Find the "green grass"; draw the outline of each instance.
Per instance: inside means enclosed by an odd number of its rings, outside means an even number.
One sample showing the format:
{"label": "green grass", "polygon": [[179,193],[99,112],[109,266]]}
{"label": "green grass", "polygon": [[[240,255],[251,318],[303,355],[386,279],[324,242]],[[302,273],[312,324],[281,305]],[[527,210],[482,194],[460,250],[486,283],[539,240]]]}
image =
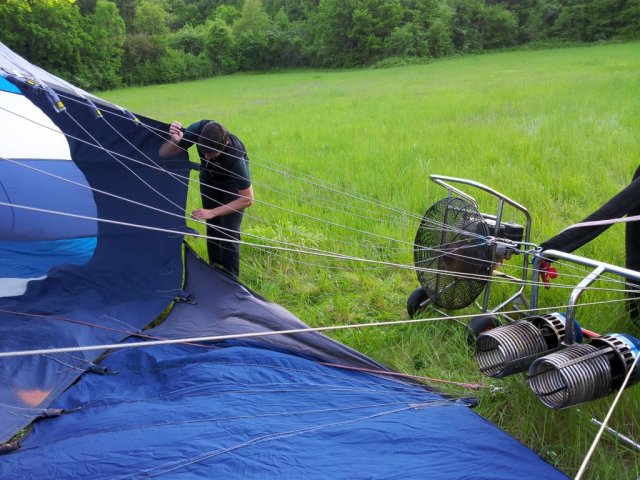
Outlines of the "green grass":
{"label": "green grass", "polygon": [[[628,184],[640,160],[640,43],[489,54],[448,59],[427,64],[385,69],[334,71],[302,71],[221,77],[205,81],[104,92],[99,95],[135,112],[169,122],[175,118],[186,124],[205,117],[222,121],[245,142],[250,153],[257,202],[248,212],[243,228],[245,241],[268,245],[270,239],[376,261],[413,266],[411,244],[423,212],[446,192],[428,179],[431,173],[473,179],[497,190],[529,208],[533,220],[532,241],[538,244],[587,215]],[[473,392],[442,386],[447,392],[481,399],[476,411],[507,431],[569,475],[575,475],[597,431],[590,418],[603,420],[613,396],[561,412],[547,409],[531,394],[522,375],[496,381],[480,374],[459,322],[446,321],[340,331],[334,337],[382,362],[408,373],[496,387]],[[412,269],[260,249],[243,244],[241,278],[244,283],[313,326],[408,319],[405,308],[407,296],[418,284]],[[639,453],[605,433],[583,478],[637,478],[640,474]],[[623,305],[581,306],[577,316],[585,327],[599,332],[620,331],[640,336],[640,331],[626,320]],[[617,225],[575,253],[617,265],[624,265],[624,226]],[[640,386],[626,391],[609,424],[613,429],[640,441]],[[558,287],[542,294],[542,306],[567,305],[569,290]],[[619,293],[589,291],[583,302],[622,298]],[[586,275],[562,264],[559,283],[577,283],[569,274]],[[479,192],[477,196],[482,211],[493,213],[495,201]],[[191,206],[199,204],[196,187],[190,197]],[[497,296],[509,294],[509,286],[495,289]],[[369,201],[339,194],[336,190],[366,197]],[[522,223],[522,218],[509,210],[506,217]],[[195,249],[204,254],[204,243],[195,240]],[[520,258],[503,267],[516,269]],[[300,178],[311,176],[316,179],[312,184]],[[476,307],[459,313],[477,313]]]}

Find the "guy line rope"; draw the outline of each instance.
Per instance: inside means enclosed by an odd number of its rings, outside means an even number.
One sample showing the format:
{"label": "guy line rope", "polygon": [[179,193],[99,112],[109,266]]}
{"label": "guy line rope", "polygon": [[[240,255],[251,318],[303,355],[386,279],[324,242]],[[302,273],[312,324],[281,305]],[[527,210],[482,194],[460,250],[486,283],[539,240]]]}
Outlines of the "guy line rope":
{"label": "guy line rope", "polygon": [[[448,316],[439,318],[400,320],[352,325],[338,325],[323,327],[261,332],[247,334],[215,336],[165,340],[153,340],[124,344],[99,345],[79,347],[57,348],[17,352],[0,352],[0,357],[61,353],[94,350],[117,349],[172,344],[217,341],[224,340],[267,336],[272,335],[282,335],[339,330],[351,328],[359,328],[436,321],[453,318]],[[294,245],[294,248],[261,245],[243,241],[241,243],[258,248],[264,248],[336,258],[344,260],[355,260],[367,263],[373,263],[407,269],[415,269],[406,265],[371,260]],[[12,204],[7,202],[0,202],[0,205],[74,217],[117,224],[151,230],[160,231],[177,235],[189,235],[194,237],[211,238],[204,235],[187,233],[183,231],[158,228],[72,214],[50,210]],[[576,480],[581,478],[599,440],[635,367],[635,362],[614,401],[596,437],[579,470]],[[337,193],[350,196],[359,200],[370,201],[375,204],[404,215],[414,215],[365,197],[336,189],[331,185],[317,181],[303,180],[315,186],[329,189]],[[287,212],[301,215],[344,228],[413,247],[413,243],[405,242],[338,224],[284,209]],[[595,222],[588,222],[573,225],[567,228],[576,228],[595,225],[605,225],[614,223],[636,221],[640,220],[640,216],[622,218]],[[97,147],[109,153],[112,158],[120,163],[143,182],[146,186],[159,195],[165,197],[137,175],[128,167],[118,160],[117,156],[100,145],[91,135],[88,131],[78,124],[95,143]],[[123,200],[147,207],[170,215],[183,216],[123,198]],[[460,315],[454,318],[471,318],[478,315]],[[609,303],[613,301],[587,303],[582,305]],[[94,190],[98,193],[115,196],[108,192]],[[275,170],[284,175],[293,176],[291,173]],[[284,245],[293,245],[288,242],[275,241]],[[274,240],[260,237],[254,235],[254,237],[270,241]],[[188,184],[190,177],[182,177]],[[497,281],[494,277],[488,276],[491,281]],[[435,225],[434,228],[442,228],[442,225]],[[172,204],[179,207],[169,199],[166,200]],[[127,159],[138,163],[139,161],[129,158]],[[154,163],[155,168],[163,169]],[[550,306],[549,310],[559,308]],[[180,178],[176,173],[171,175]],[[535,311],[547,310],[539,308]],[[270,205],[276,208],[282,208],[274,205]],[[112,129],[116,129],[107,122]],[[12,161],[7,159],[1,159],[7,161]],[[217,239],[229,241],[228,239]],[[522,313],[523,309],[517,312]],[[74,183],[67,179],[62,179]]]}

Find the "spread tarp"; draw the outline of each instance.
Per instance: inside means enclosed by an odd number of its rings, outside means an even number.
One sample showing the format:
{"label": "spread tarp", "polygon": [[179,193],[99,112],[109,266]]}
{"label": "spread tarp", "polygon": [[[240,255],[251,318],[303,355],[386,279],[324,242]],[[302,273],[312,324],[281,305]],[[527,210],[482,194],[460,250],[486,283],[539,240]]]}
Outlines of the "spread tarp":
{"label": "spread tarp", "polygon": [[[38,420],[18,451],[2,457],[0,478],[153,478],[286,478],[509,479],[567,478],[531,451],[472,411],[465,403],[448,399],[417,384],[346,368],[332,368],[319,363],[383,368],[368,358],[320,334],[311,332],[293,336],[277,335],[250,340],[184,345],[170,345],[113,350],[101,363],[105,374],[88,373],[51,406],[67,412],[58,417]],[[191,301],[177,304],[160,327],[144,332],[154,339],[202,335],[224,335],[238,329],[238,333],[305,328],[304,324],[282,308],[259,297],[223,273],[210,267],[187,249],[187,281],[185,293]]]}
{"label": "spread tarp", "polygon": [[204,479],[302,479],[378,478],[385,479],[440,479],[545,480],[567,478],[519,443],[463,405],[442,398],[419,387],[378,378],[371,375],[329,368],[293,355],[256,348],[232,347],[220,349],[167,346],[132,350],[111,355],[102,363],[115,373],[105,376],[87,375],[56,402],[56,406],[72,410],[63,416],[39,421],[19,451],[1,457],[0,474],[2,478],[132,479],[151,478]]}

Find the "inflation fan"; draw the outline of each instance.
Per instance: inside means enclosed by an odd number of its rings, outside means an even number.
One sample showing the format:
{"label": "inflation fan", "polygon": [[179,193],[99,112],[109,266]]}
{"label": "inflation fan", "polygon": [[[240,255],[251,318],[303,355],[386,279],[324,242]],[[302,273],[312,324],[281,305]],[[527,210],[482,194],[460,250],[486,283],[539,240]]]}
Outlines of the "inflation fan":
{"label": "inflation fan", "polygon": [[[484,290],[484,299],[480,309],[488,315],[474,318],[468,325],[470,339],[475,340],[477,333],[487,328],[499,325],[498,319],[493,314],[508,305],[515,307],[527,303],[523,294],[529,268],[528,253],[524,248],[529,242],[531,220],[528,210],[511,199],[484,185],[470,180],[434,175],[430,179],[448,190],[448,195],[428,209],[422,218],[414,243],[414,261],[420,286],[411,293],[407,302],[407,311],[411,317],[423,310],[429,305],[446,310],[458,310],[473,304]],[[491,276],[499,274],[494,268],[516,252],[523,253],[522,277],[518,279],[510,277],[517,289],[509,298],[490,308]],[[476,200],[451,184],[463,184],[486,192],[498,201],[495,215],[478,212]],[[524,226],[511,222],[502,221],[505,206],[511,206],[525,219]]]}
{"label": "inflation fan", "polygon": [[[621,276],[627,282],[640,283],[640,272],[623,268],[556,250],[541,250],[529,241],[531,218],[526,208],[491,188],[471,180],[433,175],[431,180],[447,189],[447,196],[430,207],[423,216],[414,243],[414,261],[420,286],[411,293],[407,302],[407,311],[412,317],[430,306],[449,311],[459,310],[476,303],[482,312],[467,325],[469,341],[475,343],[476,359],[481,371],[488,376],[499,378],[526,371],[529,387],[545,406],[556,409],[578,405],[640,382],[640,341],[631,335],[614,333],[599,335],[582,328],[575,319],[575,308],[583,291],[605,273]],[[594,269],[572,290],[566,312],[536,314],[540,280],[556,273],[549,265],[556,259]],[[495,215],[481,213],[474,198],[452,184],[463,185],[481,190],[498,200]],[[491,304],[491,284],[498,274],[515,284],[515,291],[505,300]],[[514,255],[522,255],[522,277],[516,278],[497,271],[496,267]],[[524,219],[524,225],[503,221],[504,208],[513,207]],[[526,285],[531,285],[529,300],[524,295]],[[526,307],[529,316],[519,313],[522,306]],[[476,301],[484,291],[482,304]]]}

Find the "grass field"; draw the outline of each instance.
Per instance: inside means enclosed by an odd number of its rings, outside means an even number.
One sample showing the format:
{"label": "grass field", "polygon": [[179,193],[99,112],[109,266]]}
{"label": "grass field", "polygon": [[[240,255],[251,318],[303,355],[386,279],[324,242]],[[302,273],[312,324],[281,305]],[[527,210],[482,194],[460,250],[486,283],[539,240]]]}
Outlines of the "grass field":
{"label": "grass field", "polygon": [[[406,298],[418,285],[413,267],[412,244],[421,218],[427,208],[447,193],[429,179],[430,173],[466,178],[488,185],[527,207],[532,216],[532,241],[537,244],[586,216],[627,185],[640,162],[640,42],[549,50],[514,51],[447,59],[428,64],[384,69],[338,71],[298,71],[222,77],[197,82],[103,92],[99,95],[142,115],[169,122],[177,118],[185,124],[207,117],[223,122],[246,143],[250,155],[256,202],[245,218],[242,249],[241,281],[267,298],[287,308],[311,326],[407,320]],[[613,396],[559,412],[545,408],[531,393],[522,375],[496,380],[482,375],[466,342],[464,328],[457,321],[442,321],[345,330],[334,335],[339,340],[402,372],[484,385],[479,392],[441,385],[449,394],[479,397],[477,412],[506,430],[570,476],[575,475],[598,430],[590,419],[604,420]],[[582,478],[603,479],[637,479],[640,475],[640,452],[605,433]],[[640,337],[640,330],[626,319],[624,305],[616,303],[579,307],[577,316],[584,327],[600,332],[626,332]],[[617,225],[575,253],[617,265],[624,265],[624,226]],[[617,431],[640,442],[640,386],[626,391],[608,424]],[[541,305],[561,308],[568,303],[569,289],[556,288],[543,292]],[[558,285],[575,284],[586,272],[560,263]],[[622,293],[592,289],[585,294],[584,303],[623,299]],[[492,198],[478,193],[480,210],[492,213],[496,206]],[[502,266],[509,273],[519,272],[520,258]],[[498,285],[496,297],[507,295],[512,285]],[[507,219],[523,222],[517,212],[506,211]],[[191,205],[198,205],[197,185],[193,186]],[[293,251],[313,249],[325,252],[323,256]],[[204,255],[204,243],[194,240],[195,248]],[[452,314],[479,313],[472,307]],[[426,311],[424,317],[439,317],[438,312]]]}

